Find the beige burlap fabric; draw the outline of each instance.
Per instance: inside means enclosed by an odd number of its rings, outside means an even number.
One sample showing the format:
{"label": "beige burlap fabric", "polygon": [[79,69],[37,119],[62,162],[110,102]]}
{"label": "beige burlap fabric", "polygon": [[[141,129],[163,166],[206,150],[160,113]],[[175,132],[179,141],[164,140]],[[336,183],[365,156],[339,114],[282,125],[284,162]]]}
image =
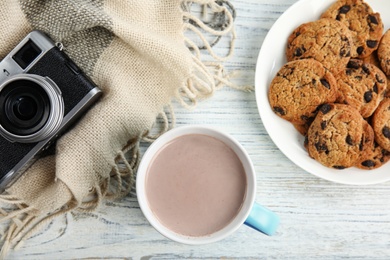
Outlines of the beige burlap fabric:
{"label": "beige burlap fabric", "polygon": [[[213,36],[211,42],[215,43],[221,36],[228,36],[234,43],[233,8],[227,1],[201,0],[190,1],[172,0],[154,0],[148,1],[126,0],[14,0],[0,2],[0,21],[4,26],[0,27],[0,55],[1,59],[23,38],[33,29],[43,30],[56,41],[63,43],[66,52],[93,80],[103,90],[104,96],[82,119],[77,125],[57,142],[55,155],[45,157],[37,161],[16,183],[0,196],[2,204],[0,211],[2,223],[7,223],[3,234],[2,257],[11,248],[15,247],[56,216],[72,210],[89,211],[95,209],[103,198],[116,198],[127,194],[133,187],[133,176],[139,161],[138,145],[141,140],[153,140],[149,133],[158,115],[167,122],[166,108],[175,97],[185,107],[192,107],[197,100],[211,95],[216,88],[230,84],[220,62],[225,58],[214,54],[205,34]],[[202,48],[212,58],[203,62]],[[201,13],[202,9],[208,16],[203,18],[193,13]],[[164,126],[162,132],[169,128]]]}

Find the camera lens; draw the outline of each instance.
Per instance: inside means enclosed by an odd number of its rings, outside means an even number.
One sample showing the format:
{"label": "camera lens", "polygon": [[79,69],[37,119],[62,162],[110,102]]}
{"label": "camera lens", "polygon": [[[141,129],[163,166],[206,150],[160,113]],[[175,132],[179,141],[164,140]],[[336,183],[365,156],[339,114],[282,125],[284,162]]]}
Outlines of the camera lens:
{"label": "camera lens", "polygon": [[14,113],[16,117],[22,120],[30,120],[36,115],[38,106],[37,102],[32,98],[27,96],[22,96],[16,100],[17,101],[13,103]]}
{"label": "camera lens", "polygon": [[5,130],[16,135],[30,135],[35,133],[44,126],[49,116],[50,110],[50,102],[48,96],[41,86],[34,82],[26,80],[16,80],[7,85],[0,93],[0,104],[2,104],[0,111],[1,116],[0,121]]}
{"label": "camera lens", "polygon": [[58,128],[62,120],[63,114],[63,103],[60,91],[53,82],[39,76],[26,74],[28,75],[15,77],[0,86],[0,132],[11,140],[21,142],[36,142],[48,137]]}

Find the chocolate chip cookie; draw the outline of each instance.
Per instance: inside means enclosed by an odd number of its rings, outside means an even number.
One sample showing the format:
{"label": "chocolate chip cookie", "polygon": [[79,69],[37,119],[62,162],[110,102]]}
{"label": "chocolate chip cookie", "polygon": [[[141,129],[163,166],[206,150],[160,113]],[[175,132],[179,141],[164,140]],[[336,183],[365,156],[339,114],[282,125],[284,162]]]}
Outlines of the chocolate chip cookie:
{"label": "chocolate chip cookie", "polygon": [[379,45],[378,52],[378,56],[382,70],[384,71],[386,75],[390,77],[390,28],[383,36]]}
{"label": "chocolate chip cookie", "polygon": [[356,164],[360,157],[361,151],[360,149],[363,135],[363,119],[357,110],[351,106],[342,104],[324,104],[319,111],[315,119],[311,125],[308,131],[307,146],[309,155],[316,160],[325,166],[337,169],[344,169],[356,165]]}
{"label": "chocolate chip cookie", "polygon": [[286,52],[287,60],[290,61],[299,59],[312,58],[322,63],[325,67],[333,72],[337,72],[347,64],[351,56],[351,51],[353,47],[353,43],[351,31],[343,24],[336,20],[326,18],[307,23],[301,25],[292,32],[288,39],[288,43]]}
{"label": "chocolate chip cookie", "polygon": [[373,116],[372,121],[372,126],[374,130],[375,136],[375,140],[379,145],[385,149],[385,150],[390,151],[390,98],[385,98],[380,104],[376,110]]}
{"label": "chocolate chip cookie", "polygon": [[390,152],[384,149],[375,142],[373,144],[370,152],[366,154],[365,155],[359,162],[356,166],[357,167],[361,169],[370,170],[379,168],[390,160]]}
{"label": "chocolate chip cookie", "polygon": [[304,59],[286,63],[278,72],[272,81],[270,87],[268,94],[270,104],[274,112],[281,117],[297,125],[309,125],[312,121],[318,111],[319,106],[325,103],[331,103],[335,101],[338,93],[335,77],[319,62],[313,59]]}
{"label": "chocolate chip cookie", "polygon": [[357,57],[361,58],[369,55],[378,48],[379,42],[382,36],[384,27],[379,13],[374,13],[370,6],[362,0],[338,0],[322,14],[321,18],[331,18],[341,22],[347,26],[351,31],[355,48],[352,49],[352,57]]}
{"label": "chocolate chip cookie", "polygon": [[361,60],[357,59],[351,59],[348,63],[344,70],[335,76],[337,80],[339,92],[338,102],[341,103],[348,104],[356,108],[365,119],[372,115],[379,104],[383,100],[387,85],[387,79],[383,72],[377,67],[369,63],[365,63]]}

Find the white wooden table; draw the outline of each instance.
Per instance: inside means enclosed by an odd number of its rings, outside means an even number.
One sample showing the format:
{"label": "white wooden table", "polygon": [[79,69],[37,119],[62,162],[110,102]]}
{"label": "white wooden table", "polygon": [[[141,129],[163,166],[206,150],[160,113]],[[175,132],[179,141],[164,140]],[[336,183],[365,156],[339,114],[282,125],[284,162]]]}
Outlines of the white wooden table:
{"label": "white wooden table", "polygon": [[[275,236],[268,237],[243,226],[229,238],[211,245],[197,246],[188,246],[169,241],[151,227],[141,212],[135,196],[129,196],[120,201],[106,202],[96,212],[89,214],[68,214],[55,220],[40,233],[31,238],[17,251],[11,253],[9,259],[162,259],[182,258],[197,259],[201,258],[212,259],[336,259],[344,258],[361,259],[390,259],[390,183],[364,187],[348,186],[332,183],[318,178],[302,170],[283,155],[274,144],[265,130],[258,113],[254,93],[246,93],[226,88],[216,93],[212,99],[201,102],[195,111],[187,111],[176,104],[177,125],[198,124],[205,124],[225,131],[237,138],[250,154],[257,172],[257,201],[278,213],[281,218],[281,227]],[[236,24],[238,39],[234,58],[226,64],[231,69],[239,69],[244,70],[239,83],[253,85],[257,56],[263,41],[269,29],[276,20],[295,0],[235,0],[234,4],[238,15]]]}

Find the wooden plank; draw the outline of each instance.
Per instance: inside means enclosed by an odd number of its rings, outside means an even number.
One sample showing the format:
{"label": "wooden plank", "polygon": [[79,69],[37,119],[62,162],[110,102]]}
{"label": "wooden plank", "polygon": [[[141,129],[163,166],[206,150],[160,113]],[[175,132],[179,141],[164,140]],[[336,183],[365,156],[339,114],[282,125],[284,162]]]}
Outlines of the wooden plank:
{"label": "wooden plank", "polygon": [[[106,202],[96,212],[87,214],[75,213],[58,218],[29,240],[17,251],[10,254],[9,259],[92,259],[100,258],[111,259],[201,259],[338,259],[342,258],[363,259],[388,259],[390,255],[390,184],[358,187],[335,184],[315,177],[296,166],[280,152],[269,137],[258,114],[254,93],[248,93],[225,88],[216,93],[214,97],[199,104],[195,111],[187,111],[175,103],[177,125],[204,124],[226,131],[236,137],[247,150],[253,160],[257,173],[257,201],[278,213],[281,217],[282,225],[274,237],[268,237],[243,226],[234,234],[225,240],[214,244],[201,246],[191,246],[183,245],[167,240],[152,228],[142,214],[134,194],[119,201]],[[240,84],[253,84],[257,58],[262,42],[273,23],[296,0],[238,0],[233,2],[237,10],[238,16],[236,22],[238,37],[234,59],[225,63],[230,70],[242,70],[242,74],[236,81]],[[226,49],[226,44],[222,42],[217,51],[223,53]]]}

